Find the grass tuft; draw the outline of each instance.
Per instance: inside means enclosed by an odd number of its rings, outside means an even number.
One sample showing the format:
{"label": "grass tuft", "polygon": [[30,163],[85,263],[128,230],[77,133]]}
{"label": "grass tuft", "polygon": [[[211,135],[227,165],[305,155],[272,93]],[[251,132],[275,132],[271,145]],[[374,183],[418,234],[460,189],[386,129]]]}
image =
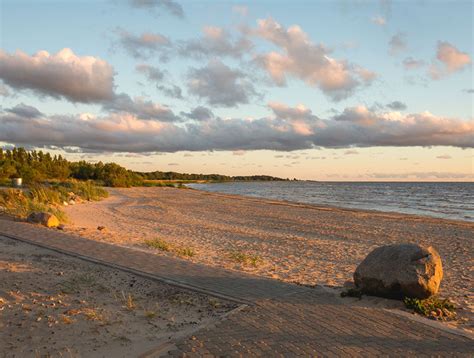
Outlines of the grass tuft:
{"label": "grass tuft", "polygon": [[258,255],[248,254],[241,251],[234,251],[229,254],[229,258],[234,261],[244,265],[250,265],[256,267],[262,262],[262,258]]}
{"label": "grass tuft", "polygon": [[152,239],[146,240],[145,239],[144,243],[147,247],[156,249],[161,251],[174,253],[180,256],[187,257],[193,257],[195,254],[194,249],[189,247],[179,247],[171,244],[164,240],[159,238]]}
{"label": "grass tuft", "polygon": [[350,288],[345,291],[341,292],[341,297],[355,297],[361,299],[363,294],[361,290],[356,288]]}
{"label": "grass tuft", "polygon": [[405,297],[403,301],[406,307],[412,310],[417,313],[433,319],[440,320],[451,320],[456,319],[456,306],[448,299],[442,299],[438,297],[434,296],[427,299],[421,299]]}

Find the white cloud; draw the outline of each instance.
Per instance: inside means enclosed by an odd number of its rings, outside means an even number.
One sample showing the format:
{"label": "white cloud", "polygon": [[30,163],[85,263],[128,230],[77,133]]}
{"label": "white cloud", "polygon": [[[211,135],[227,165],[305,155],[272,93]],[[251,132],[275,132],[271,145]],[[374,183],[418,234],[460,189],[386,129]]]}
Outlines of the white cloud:
{"label": "white cloud", "polygon": [[232,11],[235,13],[245,17],[246,16],[248,15],[249,11],[248,7],[244,5],[235,5],[232,7]]}
{"label": "white cloud", "polygon": [[374,73],[357,65],[351,64],[344,60],[337,60],[330,56],[331,51],[322,44],[314,44],[308,36],[300,27],[295,25],[286,29],[274,20],[270,18],[259,21],[257,28],[248,30],[246,32],[265,39],[275,45],[282,51],[278,52],[274,51],[258,55],[254,61],[266,70],[275,83],[280,86],[286,85],[287,77],[295,77],[312,86],[320,88],[323,92],[334,100],[341,100],[351,95],[355,89],[363,84],[370,84],[375,77]]}
{"label": "white cloud", "polygon": [[65,98],[73,102],[98,102],[111,99],[114,91],[114,71],[111,65],[99,58],[89,56],[79,57],[70,49],[66,48],[55,54],[50,54],[45,51],[41,51],[31,56],[19,50],[11,55],[0,49],[0,78],[11,87],[19,90],[26,89],[32,90],[42,95],[46,95],[58,98]]}
{"label": "white cloud", "polygon": [[471,63],[471,57],[466,53],[459,50],[451,44],[447,42],[438,41],[436,59],[430,68],[430,74],[431,78],[437,80],[447,76],[453,73],[461,71],[468,67]]}
{"label": "white cloud", "polygon": [[386,24],[386,20],[383,16],[379,15],[372,17],[371,20],[373,23],[379,26],[385,26]]}

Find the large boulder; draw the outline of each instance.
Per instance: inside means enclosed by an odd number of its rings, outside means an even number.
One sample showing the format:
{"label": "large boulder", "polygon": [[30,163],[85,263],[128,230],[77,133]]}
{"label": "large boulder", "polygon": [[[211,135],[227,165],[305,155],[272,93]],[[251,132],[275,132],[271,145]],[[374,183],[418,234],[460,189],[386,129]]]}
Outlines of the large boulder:
{"label": "large boulder", "polygon": [[366,294],[393,298],[409,297],[423,299],[427,298],[437,293],[443,276],[443,272],[441,259],[437,251],[432,247],[426,247],[414,244],[396,244],[379,247],[372,251],[359,265],[354,274],[354,281],[357,287]]}
{"label": "large boulder", "polygon": [[60,224],[59,221],[56,216],[50,213],[44,212],[33,212],[28,216],[27,221],[31,223],[37,223],[43,225],[47,227],[56,227]]}

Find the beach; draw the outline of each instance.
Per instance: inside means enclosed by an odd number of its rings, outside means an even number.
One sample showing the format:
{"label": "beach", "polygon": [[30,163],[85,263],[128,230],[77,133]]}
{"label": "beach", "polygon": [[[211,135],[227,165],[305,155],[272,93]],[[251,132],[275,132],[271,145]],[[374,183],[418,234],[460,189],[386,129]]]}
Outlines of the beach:
{"label": "beach", "polygon": [[[102,201],[69,206],[65,208],[70,222],[66,227],[66,232],[71,232],[93,240],[103,241],[142,250],[151,250],[160,255],[178,256],[187,260],[213,266],[246,271],[258,275],[305,285],[321,285],[339,288],[350,283],[355,268],[373,248],[383,245],[406,242],[434,246],[443,258],[444,276],[439,295],[452,299],[460,307],[459,314],[463,326],[467,329],[472,328],[473,305],[472,246],[474,235],[474,223],[392,213],[334,208],[206,192],[189,189],[165,188],[131,188],[127,189],[109,189],[110,197]],[[179,249],[166,251],[150,247],[145,242],[157,239],[162,240]],[[181,249],[191,249],[193,255],[180,255]]]}
{"label": "beach", "polygon": [[235,304],[197,293],[183,290],[176,287],[121,271],[109,268],[18,241],[0,237],[0,356],[5,357],[124,357],[153,356],[153,351],[166,343],[189,335],[203,327],[218,321],[222,315],[234,308]]}

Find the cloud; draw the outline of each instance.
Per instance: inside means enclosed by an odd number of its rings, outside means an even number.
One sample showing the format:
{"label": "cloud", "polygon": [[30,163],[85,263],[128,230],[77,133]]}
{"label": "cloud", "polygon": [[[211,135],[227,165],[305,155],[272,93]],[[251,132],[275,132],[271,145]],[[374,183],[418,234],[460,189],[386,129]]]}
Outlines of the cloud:
{"label": "cloud", "polygon": [[246,154],[247,152],[244,150],[235,150],[234,152],[233,150],[233,155],[236,156],[242,156]]}
{"label": "cloud", "polygon": [[474,89],[465,89],[464,92],[472,94],[473,92],[474,94]]}
{"label": "cloud", "polygon": [[283,104],[271,103],[272,115],[252,120],[237,118],[224,119],[216,117],[198,121],[182,119],[179,123],[165,119],[148,120],[120,110],[103,116],[95,116],[90,114],[42,116],[33,118],[18,114],[4,111],[0,113],[0,140],[7,143],[40,147],[51,146],[65,149],[78,148],[86,152],[110,151],[121,152],[158,152],[229,150],[233,151],[266,149],[271,150],[293,150],[323,147],[331,148],[385,146],[453,146],[467,148],[474,148],[474,120],[467,121],[451,118],[437,117],[427,112],[408,114],[397,112],[374,112],[362,106],[347,108],[341,113],[328,119],[320,119],[304,106],[293,108]]}
{"label": "cloud", "polygon": [[389,54],[394,56],[399,54],[407,49],[406,40],[405,41],[405,36],[404,34],[400,32],[392,36],[389,42]]}
{"label": "cloud", "polygon": [[359,154],[359,152],[355,150],[348,150],[344,152],[344,155],[355,155]]}
{"label": "cloud", "polygon": [[20,90],[27,89],[32,90],[41,95],[45,95],[57,98],[64,98],[73,102],[93,103],[112,99],[114,91],[114,71],[111,65],[99,58],[88,56],[80,57],[75,55],[71,49],[66,48],[55,54],[50,54],[45,51],[41,51],[32,56],[20,51],[10,54],[0,49],[0,78],[11,87]]}
{"label": "cloud", "polygon": [[179,86],[175,85],[171,85],[167,86],[163,85],[158,85],[157,88],[160,92],[162,92],[165,96],[170,97],[176,99],[184,99],[182,92],[182,90]]}
{"label": "cloud", "polygon": [[205,100],[211,105],[227,107],[233,107],[242,104],[248,103],[251,98],[256,96],[257,93],[252,83],[247,78],[245,74],[239,70],[232,69],[218,60],[211,60],[207,65],[201,68],[191,68],[188,77],[188,89],[189,93]]}
{"label": "cloud", "polygon": [[451,159],[453,158],[449,155],[440,155],[435,158],[439,159]]}
{"label": "cloud", "polygon": [[169,122],[178,121],[181,119],[175,115],[172,110],[165,106],[151,101],[147,101],[140,97],[130,98],[130,96],[122,93],[115,96],[113,100],[104,104],[103,108],[108,111],[118,113],[132,114],[141,119],[162,121],[163,122]]}
{"label": "cloud", "polygon": [[157,33],[145,32],[140,35],[136,35],[119,28],[115,31],[118,36],[118,44],[131,56],[138,59],[146,59],[158,54],[163,62],[167,60],[172,47],[171,41],[165,36]]}
{"label": "cloud", "polygon": [[10,109],[5,109],[6,112],[12,113],[22,117],[36,118],[42,116],[42,113],[36,108],[32,106],[27,105],[23,103],[21,103]]}
{"label": "cloud", "polygon": [[300,27],[295,25],[286,29],[271,18],[258,21],[257,29],[247,29],[248,33],[266,40],[272,43],[279,48],[280,52],[274,51],[257,55],[254,61],[266,70],[277,86],[285,86],[288,77],[297,78],[312,86],[320,88],[326,95],[336,101],[349,97],[355,90],[363,84],[367,85],[371,83],[376,75],[372,72],[357,65],[351,64],[344,60],[337,60],[329,56],[332,51],[321,44],[314,44],[308,36]]}
{"label": "cloud", "polygon": [[451,44],[447,42],[438,41],[436,59],[433,63],[430,69],[429,73],[432,79],[438,80],[449,75],[463,70],[468,67],[471,62],[471,57],[466,53],[459,50]]}
{"label": "cloud", "polygon": [[183,112],[180,114],[190,119],[201,121],[207,120],[211,119],[215,117],[212,111],[208,108],[201,106],[199,106],[195,108],[190,112],[189,113]]}
{"label": "cloud", "polygon": [[177,17],[182,18],[184,17],[184,12],[182,6],[178,3],[172,0],[129,0],[129,2],[132,7],[145,9],[146,10],[164,10]]}
{"label": "cloud", "polygon": [[386,24],[386,19],[382,16],[378,15],[373,17],[372,16],[371,20],[373,23],[379,26],[385,26]]}
{"label": "cloud", "polygon": [[146,64],[141,64],[136,66],[136,70],[144,75],[149,82],[155,84],[157,89],[165,95],[172,98],[177,99],[183,99],[182,89],[178,86],[174,84],[170,84],[169,81],[164,78],[168,77],[165,72],[156,67],[151,66]]}
{"label": "cloud", "polygon": [[241,5],[235,5],[232,7],[232,11],[237,14],[244,17],[248,15],[249,10],[247,6]]}
{"label": "cloud", "polygon": [[405,103],[398,101],[393,101],[393,102],[386,104],[386,107],[395,111],[402,111],[407,109],[407,107]]}
{"label": "cloud", "polygon": [[140,73],[144,75],[148,81],[152,82],[157,83],[161,82],[164,78],[165,76],[165,72],[156,67],[151,66],[146,64],[140,64],[136,66],[136,70]]}
{"label": "cloud", "polygon": [[403,65],[406,70],[412,70],[420,68],[424,66],[425,64],[425,62],[421,60],[417,60],[411,57],[408,57],[403,60]]}
{"label": "cloud", "polygon": [[210,26],[205,26],[203,29],[204,36],[200,38],[181,42],[178,51],[181,56],[198,58],[215,57],[213,56],[222,57],[226,56],[239,58],[248,53],[253,48],[253,44],[247,37],[243,36],[234,39],[227,30],[220,27]]}
{"label": "cloud", "polygon": [[5,97],[6,97],[10,96],[10,92],[6,86],[4,84],[0,83],[0,96]]}

